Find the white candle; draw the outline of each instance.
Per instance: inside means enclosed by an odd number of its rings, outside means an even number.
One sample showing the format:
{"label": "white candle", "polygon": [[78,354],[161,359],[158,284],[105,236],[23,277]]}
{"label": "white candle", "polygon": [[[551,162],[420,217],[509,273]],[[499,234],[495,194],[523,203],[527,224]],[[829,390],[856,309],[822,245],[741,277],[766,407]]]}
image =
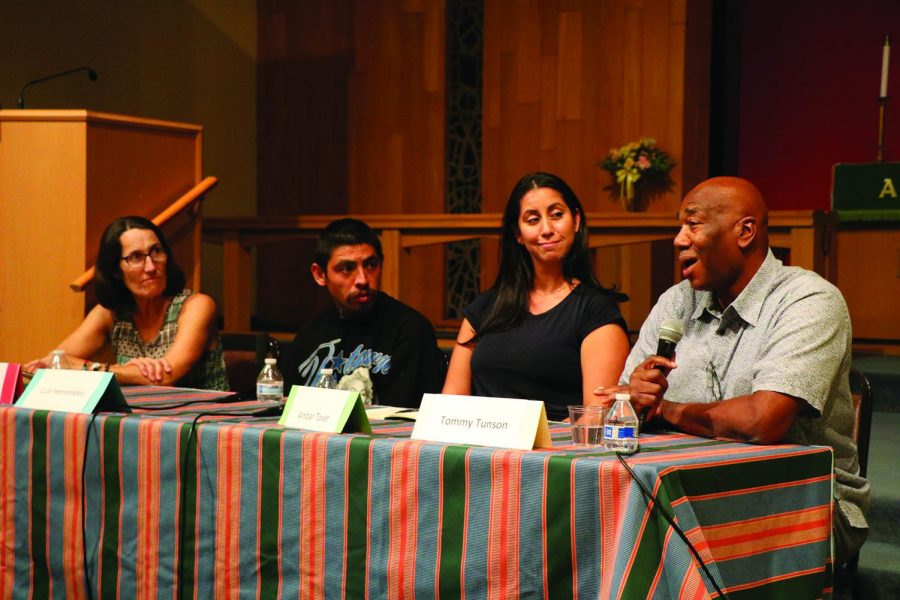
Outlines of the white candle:
{"label": "white candle", "polygon": [[888,76],[890,52],[890,36],[886,34],[884,41],[883,48],[882,67],[880,91],[880,97],[883,98],[887,97]]}

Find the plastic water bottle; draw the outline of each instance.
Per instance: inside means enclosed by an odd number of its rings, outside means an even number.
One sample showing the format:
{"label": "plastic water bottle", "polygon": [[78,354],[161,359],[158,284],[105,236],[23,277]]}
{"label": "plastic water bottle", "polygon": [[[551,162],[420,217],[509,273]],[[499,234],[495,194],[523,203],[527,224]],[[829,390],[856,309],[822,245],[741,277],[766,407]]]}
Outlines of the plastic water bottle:
{"label": "plastic water bottle", "polygon": [[257,399],[263,401],[281,401],[283,397],[283,391],[284,383],[282,375],[277,367],[277,360],[274,358],[266,358],[265,363],[257,379],[256,390]]}
{"label": "plastic water bottle", "polygon": [[50,369],[59,369],[59,370],[68,368],[68,362],[65,355],[65,351],[61,349],[56,349],[52,351],[51,356],[50,363],[48,367]]}
{"label": "plastic water bottle", "polygon": [[319,378],[315,387],[327,389],[337,389],[337,383],[333,376],[333,368],[322,368],[320,372]]}
{"label": "plastic water bottle", "polygon": [[620,393],[615,396],[615,402],[607,414],[604,426],[604,443],[605,447],[620,453],[632,454],[639,449],[639,420],[631,404],[629,394]]}

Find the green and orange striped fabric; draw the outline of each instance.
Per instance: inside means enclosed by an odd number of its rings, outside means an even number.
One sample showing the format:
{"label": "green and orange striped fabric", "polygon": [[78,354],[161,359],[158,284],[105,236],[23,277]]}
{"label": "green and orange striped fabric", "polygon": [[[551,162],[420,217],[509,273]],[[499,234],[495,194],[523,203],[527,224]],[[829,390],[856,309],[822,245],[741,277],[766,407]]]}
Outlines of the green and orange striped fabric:
{"label": "green and orange striped fabric", "polygon": [[[125,390],[137,414],[89,416],[0,407],[0,598],[435,598],[709,598],[717,595],[684,544],[663,519],[649,509],[630,476],[611,453],[572,446],[569,427],[552,424],[553,450],[528,452],[411,441],[409,422],[373,422],[374,435],[334,435],[283,429],[270,418],[242,415],[265,405],[252,402],[228,402],[190,390],[139,388]],[[678,522],[730,598],[817,598],[830,595],[831,449],[818,447],[749,445],[703,439],[676,433],[641,435],[641,452],[627,459],[634,472]],[[233,411],[201,419],[191,437],[191,421],[196,411]],[[184,398],[197,403],[151,414],[140,409],[178,405]]]}

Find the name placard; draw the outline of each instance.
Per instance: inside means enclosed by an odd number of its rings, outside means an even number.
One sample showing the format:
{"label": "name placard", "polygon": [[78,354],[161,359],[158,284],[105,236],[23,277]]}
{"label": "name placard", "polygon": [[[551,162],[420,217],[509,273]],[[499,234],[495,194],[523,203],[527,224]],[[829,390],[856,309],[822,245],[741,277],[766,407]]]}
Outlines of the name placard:
{"label": "name placard", "polygon": [[21,395],[22,391],[21,364],[5,363],[0,362],[0,404],[11,404]]}
{"label": "name placard", "polygon": [[371,428],[358,391],[327,389],[295,385],[291,389],[279,424],[291,428],[334,433],[350,432],[371,433]]}
{"label": "name placard", "polygon": [[453,395],[424,394],[412,435],[412,439],[438,442],[467,444],[526,450],[552,447],[544,402],[529,400]]}
{"label": "name placard", "polygon": [[131,412],[120,388],[112,373],[71,370],[58,370],[42,369],[37,371],[15,406],[35,409],[90,414],[97,411]]}

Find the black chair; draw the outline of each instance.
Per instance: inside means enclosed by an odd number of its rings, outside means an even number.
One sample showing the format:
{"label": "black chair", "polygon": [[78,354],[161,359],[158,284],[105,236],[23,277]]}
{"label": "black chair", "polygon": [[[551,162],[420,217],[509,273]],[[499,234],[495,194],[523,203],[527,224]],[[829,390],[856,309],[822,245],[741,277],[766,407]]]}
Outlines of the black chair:
{"label": "black chair", "polygon": [[438,345],[441,352],[441,375],[440,379],[443,385],[446,379],[448,373],[451,356],[452,356],[453,346],[446,346]]}
{"label": "black chair", "polygon": [[[849,373],[849,380],[855,419],[852,434],[853,439],[857,447],[860,475],[866,478],[873,407],[873,394],[871,384],[866,374],[852,367]],[[854,576],[858,568],[859,552],[845,563],[843,571]]]}
{"label": "black chair", "polygon": [[853,432],[853,438],[857,446],[861,476],[866,477],[870,438],[873,407],[873,394],[871,384],[866,374],[854,368],[850,369],[849,378],[855,418]]}
{"label": "black chair", "polygon": [[220,336],[223,348],[227,374],[231,390],[237,392],[241,398],[256,398],[256,380],[266,357],[278,358],[280,351],[279,343],[266,332],[222,332]]}

